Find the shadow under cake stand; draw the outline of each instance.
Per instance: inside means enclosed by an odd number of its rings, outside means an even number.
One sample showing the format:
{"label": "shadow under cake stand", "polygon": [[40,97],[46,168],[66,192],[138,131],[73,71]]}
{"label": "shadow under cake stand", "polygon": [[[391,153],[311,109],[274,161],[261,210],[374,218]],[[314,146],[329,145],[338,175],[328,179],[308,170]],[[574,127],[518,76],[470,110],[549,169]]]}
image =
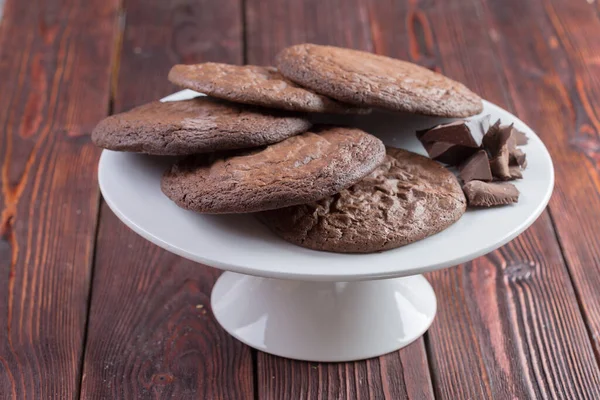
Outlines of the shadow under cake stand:
{"label": "shadow under cake stand", "polygon": [[[99,184],[106,203],[126,225],[151,242],[182,257],[226,271],[215,284],[211,298],[214,315],[226,331],[241,341],[259,350],[288,358],[313,361],[349,361],[374,357],[402,348],[420,337],[430,327],[436,312],[436,297],[431,286],[421,274],[466,262],[490,252],[507,243],[528,228],[543,211],[551,196],[554,180],[552,161],[544,145],[535,133],[513,115],[486,101],[483,114],[491,114],[493,121],[500,118],[504,124],[512,123],[527,134],[529,142],[523,149],[527,153],[528,167],[524,172],[524,179],[515,183],[522,194],[518,204],[499,208],[468,210],[459,221],[441,233],[401,248],[373,254],[341,254],[313,251],[287,243],[273,234],[251,215],[202,215],[181,209],[160,192],[160,178],[171,162],[172,158],[103,151],[99,166]],[[328,122],[338,122],[358,126],[379,137],[388,145],[425,154],[414,132],[447,120],[435,118],[375,112],[368,116],[318,117]],[[166,101],[183,100],[200,94],[187,90],[162,99]]]}

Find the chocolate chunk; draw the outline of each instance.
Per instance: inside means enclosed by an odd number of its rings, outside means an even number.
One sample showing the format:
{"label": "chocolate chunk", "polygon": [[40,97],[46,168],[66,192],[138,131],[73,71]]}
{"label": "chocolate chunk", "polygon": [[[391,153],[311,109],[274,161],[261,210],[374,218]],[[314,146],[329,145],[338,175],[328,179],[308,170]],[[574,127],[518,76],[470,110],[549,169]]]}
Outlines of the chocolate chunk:
{"label": "chocolate chunk", "polygon": [[484,150],[479,150],[471,156],[459,166],[459,173],[460,177],[465,183],[473,180],[490,181],[492,180],[492,174],[490,169],[490,165],[487,154]]}
{"label": "chocolate chunk", "polygon": [[[474,155],[481,146],[487,151],[493,177],[503,180],[513,179],[509,169],[510,165],[518,165],[524,169],[526,165],[525,154],[517,146],[527,140],[526,136],[512,125],[502,125],[499,119],[490,127],[490,114],[482,118],[469,120],[461,120],[439,125],[429,129],[417,131],[417,136],[432,159],[451,165],[458,165],[465,164],[460,168],[464,169],[467,164],[466,159]],[[467,181],[476,179],[472,165],[465,175]],[[469,164],[477,160],[477,165],[482,166],[483,155],[479,155],[475,160],[470,160]],[[487,179],[485,173],[482,180]]]}
{"label": "chocolate chunk", "polygon": [[490,127],[491,114],[490,116],[489,114],[484,116],[477,120],[478,123],[482,133],[482,138],[486,134]]}
{"label": "chocolate chunk", "polygon": [[518,146],[522,146],[527,144],[529,139],[528,138],[522,131],[520,131],[513,127],[513,136],[515,136],[516,140]]}
{"label": "chocolate chunk", "polygon": [[514,203],[518,202],[519,192],[517,188],[512,184],[504,182],[490,183],[475,180],[467,183],[462,187],[464,191],[470,206],[481,207],[489,207]]}
{"label": "chocolate chunk", "polygon": [[514,149],[513,151],[509,151],[509,164],[515,166],[513,165],[517,165],[523,169],[525,169],[527,165],[526,154],[522,151],[519,149]]}
{"label": "chocolate chunk", "polygon": [[522,179],[523,177],[521,170],[521,168],[517,166],[511,166],[509,167],[509,171],[511,178],[511,180],[518,179]]}
{"label": "chocolate chunk", "polygon": [[482,140],[483,146],[490,156],[490,167],[494,177],[504,180],[510,180],[509,163],[509,141],[511,134],[510,129],[500,129],[500,119],[494,125],[492,125]]}
{"label": "chocolate chunk", "polygon": [[[509,156],[509,165],[518,165],[523,169],[527,166],[525,153],[521,150],[517,148],[519,138],[518,134],[523,134],[514,128],[513,124],[508,125],[500,126],[500,130],[504,131],[502,135],[506,135],[508,131],[509,138],[508,136],[507,144]],[[525,136],[521,136],[524,137],[527,139]]]}
{"label": "chocolate chunk", "polygon": [[501,129],[500,124],[500,120],[497,121],[490,127],[484,136],[482,140],[483,147],[489,152],[492,157],[496,157],[501,151],[504,146],[508,146],[508,142],[511,135],[511,130],[507,129]]}
{"label": "chocolate chunk", "polygon": [[500,126],[501,131],[502,130],[506,130],[510,133],[508,133],[508,137],[507,144],[509,152],[509,155],[512,155],[517,149],[516,137],[512,134],[512,132],[513,124],[510,125],[506,126]]}
{"label": "chocolate chunk", "polygon": [[489,115],[479,119],[465,120],[460,120],[435,126],[435,127],[417,132],[417,136],[422,143],[437,142],[442,142],[469,147],[476,148],[481,146],[482,140],[484,135],[487,131],[489,126]]}
{"label": "chocolate chunk", "polygon": [[509,169],[509,156],[507,148],[503,147],[498,155],[490,159],[490,167],[493,176],[502,180],[509,180],[511,176]]}
{"label": "chocolate chunk", "polygon": [[511,130],[511,135],[514,139],[517,146],[522,146],[527,144],[528,142],[528,138],[525,134],[525,133],[515,128],[513,124],[509,125],[504,125],[500,127],[502,128]]}
{"label": "chocolate chunk", "polygon": [[430,142],[423,144],[430,158],[440,162],[455,166],[458,165],[478,150],[475,148],[462,146],[444,142]]}

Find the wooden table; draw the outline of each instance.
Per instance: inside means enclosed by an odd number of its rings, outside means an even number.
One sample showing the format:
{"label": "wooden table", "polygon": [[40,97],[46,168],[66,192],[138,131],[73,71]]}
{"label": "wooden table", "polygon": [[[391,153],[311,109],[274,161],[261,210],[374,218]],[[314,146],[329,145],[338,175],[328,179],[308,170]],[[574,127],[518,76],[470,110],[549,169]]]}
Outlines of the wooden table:
{"label": "wooden table", "polygon": [[[0,399],[110,399],[114,398],[281,399],[328,398],[447,399],[600,399],[600,45],[600,5],[594,0],[35,0],[0,0],[4,5],[0,39]],[[231,338],[219,327],[210,311],[209,293],[219,271],[191,263],[153,246],[123,226],[100,198],[95,174],[99,151],[90,144],[89,133],[99,119],[176,91],[165,78],[172,64],[211,61],[234,63],[270,64],[280,48],[298,42],[324,43],[367,50],[417,62],[461,81],[487,99],[515,113],[538,132],[552,154],[556,170],[556,188],[548,209],[528,231],[502,249],[465,265],[429,274],[440,303],[437,318],[425,337],[401,351],[362,362],[334,364],[295,362],[254,351]]]}

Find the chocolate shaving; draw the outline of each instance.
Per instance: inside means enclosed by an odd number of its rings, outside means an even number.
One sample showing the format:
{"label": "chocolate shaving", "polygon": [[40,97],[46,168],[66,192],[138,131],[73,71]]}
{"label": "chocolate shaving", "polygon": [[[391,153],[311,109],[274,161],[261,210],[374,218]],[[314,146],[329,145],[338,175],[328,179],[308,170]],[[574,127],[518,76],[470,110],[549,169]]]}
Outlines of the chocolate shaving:
{"label": "chocolate shaving", "polygon": [[514,203],[518,202],[519,194],[518,189],[512,184],[504,182],[490,183],[473,180],[462,186],[470,206],[481,207],[489,207]]}
{"label": "chocolate shaving", "polygon": [[459,166],[459,176],[465,183],[473,180],[490,181],[492,180],[492,174],[490,169],[490,165],[487,154],[484,150],[479,150],[471,156]]}

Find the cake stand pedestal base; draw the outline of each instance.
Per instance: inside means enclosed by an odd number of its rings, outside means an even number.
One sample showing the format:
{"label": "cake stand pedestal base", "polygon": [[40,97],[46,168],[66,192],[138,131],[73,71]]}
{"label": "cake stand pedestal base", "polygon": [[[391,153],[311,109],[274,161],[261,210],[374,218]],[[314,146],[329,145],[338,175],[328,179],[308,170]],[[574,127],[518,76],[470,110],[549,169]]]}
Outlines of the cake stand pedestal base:
{"label": "cake stand pedestal base", "polygon": [[327,362],[354,361],[383,355],[406,346],[420,337],[430,327],[436,312],[436,298],[431,286],[422,275],[391,279],[354,282],[316,282],[263,278],[226,272],[217,280],[212,293],[212,308],[217,320],[227,332],[249,346],[274,355],[301,360]]}

